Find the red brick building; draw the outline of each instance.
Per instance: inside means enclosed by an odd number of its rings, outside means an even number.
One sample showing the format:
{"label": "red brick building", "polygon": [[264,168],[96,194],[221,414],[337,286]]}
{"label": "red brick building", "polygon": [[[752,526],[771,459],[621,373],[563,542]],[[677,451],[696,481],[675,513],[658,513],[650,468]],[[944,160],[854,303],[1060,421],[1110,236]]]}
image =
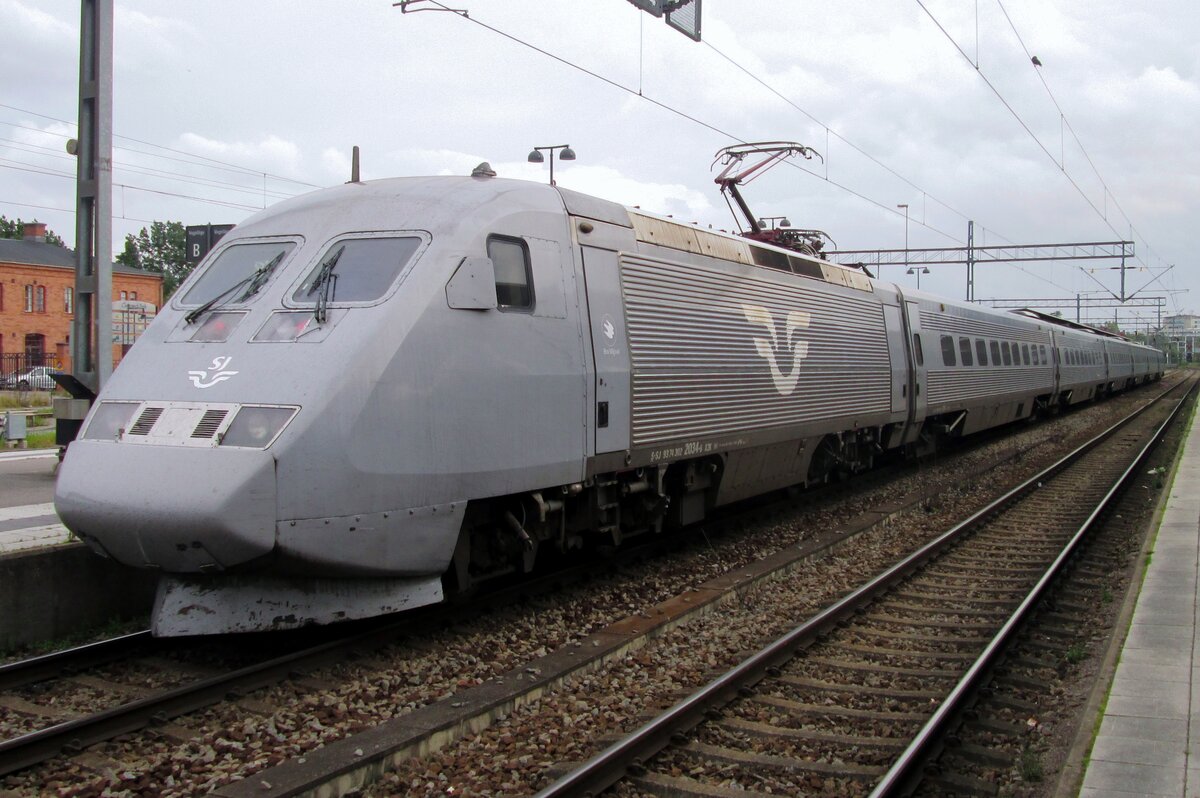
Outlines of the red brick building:
{"label": "red brick building", "polygon": [[[75,306],[74,287],[75,251],[46,242],[46,228],[43,223],[25,224],[23,240],[0,239],[0,370],[15,370],[18,366],[46,364],[70,371],[70,336]],[[161,275],[113,263],[113,302],[149,303],[154,310],[147,309],[149,317],[162,305],[162,280]],[[114,329],[112,355],[115,366],[130,343],[130,335]],[[114,328],[120,323],[131,326],[126,314],[114,312]],[[144,321],[138,321],[133,327],[144,326]]]}

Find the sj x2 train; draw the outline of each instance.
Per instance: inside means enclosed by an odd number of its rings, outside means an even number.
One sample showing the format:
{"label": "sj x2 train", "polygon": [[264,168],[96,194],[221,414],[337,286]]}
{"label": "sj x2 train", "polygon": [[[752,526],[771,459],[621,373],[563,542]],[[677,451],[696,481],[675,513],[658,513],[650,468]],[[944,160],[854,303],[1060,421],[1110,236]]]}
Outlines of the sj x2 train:
{"label": "sj x2 train", "polygon": [[999,312],[908,290],[808,255],[677,222],[562,188],[497,178],[484,168],[471,177],[405,178],[346,184],[280,203],[250,218],[227,235],[165,306],[110,379],[64,459],[55,500],[64,523],[94,550],[121,563],[162,572],[152,626],[159,636],[280,628],[374,615],[432,603],[490,577],[532,569],[541,552],[579,549],[696,522],[721,505],[787,486],[817,483],[866,468],[883,453],[974,432],[1119,391],[1161,376],[1165,362],[1158,351],[1054,320]]}

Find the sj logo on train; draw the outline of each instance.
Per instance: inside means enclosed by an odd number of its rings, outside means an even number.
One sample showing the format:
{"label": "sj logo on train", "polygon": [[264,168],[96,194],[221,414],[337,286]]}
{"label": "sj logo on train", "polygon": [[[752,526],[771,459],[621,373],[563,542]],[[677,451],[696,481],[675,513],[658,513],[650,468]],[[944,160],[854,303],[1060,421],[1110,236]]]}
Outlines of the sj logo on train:
{"label": "sj logo on train", "polygon": [[[797,386],[802,362],[808,354],[809,341],[794,337],[798,331],[808,329],[811,323],[811,314],[805,311],[790,311],[785,318],[783,337],[779,337],[774,317],[766,307],[742,304],[743,313],[748,322],[765,327],[770,335],[770,339],[758,338],[753,339],[757,353],[768,361],[775,388],[781,396],[790,396]],[[785,374],[780,367],[778,359],[786,359],[790,352],[791,358],[791,369]]]}

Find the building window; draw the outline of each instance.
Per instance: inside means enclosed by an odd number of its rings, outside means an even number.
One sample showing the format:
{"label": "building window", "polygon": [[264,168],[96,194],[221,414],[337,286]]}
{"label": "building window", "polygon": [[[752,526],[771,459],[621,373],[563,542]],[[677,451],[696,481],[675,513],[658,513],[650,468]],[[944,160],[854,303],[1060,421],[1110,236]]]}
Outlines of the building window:
{"label": "building window", "polygon": [[25,312],[33,312],[33,285],[26,285],[24,288],[24,308]]}
{"label": "building window", "polygon": [[74,292],[72,287],[66,287],[64,290],[64,311],[68,314],[73,314],[73,294]]}
{"label": "building window", "polygon": [[123,301],[127,300],[127,292],[125,291],[120,291],[119,297],[121,301]]}
{"label": "building window", "polygon": [[36,286],[35,297],[35,311],[39,313],[44,313],[46,309],[45,300],[45,286]]}
{"label": "building window", "polygon": [[132,291],[131,293],[130,291],[130,299],[133,300],[137,300],[138,296],[137,292],[136,291]]}

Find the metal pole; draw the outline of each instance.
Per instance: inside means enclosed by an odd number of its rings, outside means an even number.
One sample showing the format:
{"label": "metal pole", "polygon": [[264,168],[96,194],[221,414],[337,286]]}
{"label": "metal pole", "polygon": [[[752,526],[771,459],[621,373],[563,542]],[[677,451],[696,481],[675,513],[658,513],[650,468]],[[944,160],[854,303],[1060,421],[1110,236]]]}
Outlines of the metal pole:
{"label": "metal pole", "polygon": [[77,156],[76,261],[76,305],[71,344],[73,373],[78,380],[97,394],[112,371],[112,297],[111,222],[113,0],[81,0],[79,108]]}
{"label": "metal pole", "polygon": [[974,225],[973,220],[968,220],[968,234],[966,259],[967,275],[967,301],[973,302],[975,298],[975,278]]}

